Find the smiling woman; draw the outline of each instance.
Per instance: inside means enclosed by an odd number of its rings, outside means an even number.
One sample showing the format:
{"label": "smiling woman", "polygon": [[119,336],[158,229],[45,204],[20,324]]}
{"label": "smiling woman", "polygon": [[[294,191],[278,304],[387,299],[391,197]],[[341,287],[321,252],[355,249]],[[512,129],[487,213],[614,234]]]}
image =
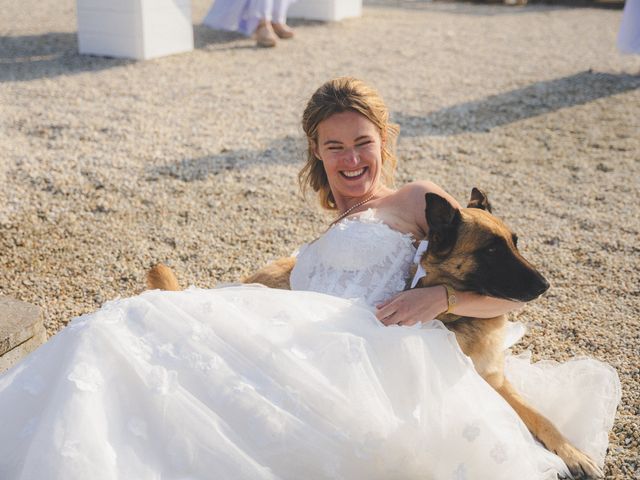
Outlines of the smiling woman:
{"label": "smiling woman", "polygon": [[[427,238],[429,229],[424,212],[425,193],[436,193],[457,208],[460,204],[439,186],[429,181],[417,181],[395,189],[394,174],[397,161],[395,146],[399,132],[398,126],[390,122],[388,109],[377,91],[362,81],[351,77],[342,77],[325,82],[312,96],[303,114],[302,124],[308,140],[307,160],[298,177],[303,191],[309,186],[317,193],[322,207],[339,213],[333,224],[349,215],[357,214],[366,208],[375,209],[377,218],[396,230],[411,235],[414,240]],[[387,325],[412,325],[418,322],[433,319],[448,308],[447,290],[441,284],[428,288],[403,292],[379,305],[378,318]],[[483,296],[470,292],[458,292],[457,313],[485,317],[500,315],[523,305],[519,302]]]}

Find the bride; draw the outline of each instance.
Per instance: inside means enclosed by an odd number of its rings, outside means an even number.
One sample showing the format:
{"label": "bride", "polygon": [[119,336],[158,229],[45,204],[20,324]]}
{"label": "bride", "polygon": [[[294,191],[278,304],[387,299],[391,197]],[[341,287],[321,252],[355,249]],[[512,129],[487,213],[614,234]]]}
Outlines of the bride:
{"label": "bride", "polygon": [[[359,80],[340,77],[321,86],[308,103],[302,122],[309,141],[308,161],[300,173],[301,184],[318,192],[322,206],[338,213],[333,225],[317,240],[301,248],[290,279],[293,291],[271,289],[257,285],[239,285],[207,290],[192,288],[182,292],[149,291],[135,297],[109,302],[97,312],[74,319],[68,327],[0,378],[0,478],[16,480],[133,479],[446,479],[553,479],[570,474],[563,461],[536,441],[510,406],[476,373],[468,357],[461,352],[453,334],[433,318],[450,308],[444,286],[403,291],[416,251],[415,242],[427,234],[423,195],[434,191],[459,206],[446,192],[430,182],[417,182],[393,190],[395,126],[389,123],[387,110],[377,93]],[[561,364],[549,362],[530,364],[526,357],[507,357],[507,375],[529,401],[553,421],[572,442],[602,466],[620,390],[616,372],[604,363],[584,358]],[[493,317],[520,307],[520,303],[459,292],[455,312],[462,315]]]}

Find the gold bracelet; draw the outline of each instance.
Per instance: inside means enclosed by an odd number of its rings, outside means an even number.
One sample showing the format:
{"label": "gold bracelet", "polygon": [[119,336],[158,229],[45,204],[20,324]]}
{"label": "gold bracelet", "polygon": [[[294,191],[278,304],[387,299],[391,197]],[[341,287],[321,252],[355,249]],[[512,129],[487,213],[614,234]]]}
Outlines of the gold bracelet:
{"label": "gold bracelet", "polygon": [[446,290],[447,294],[447,303],[448,307],[445,313],[447,314],[452,313],[453,313],[453,309],[457,304],[458,301],[456,291],[450,286],[445,284],[444,286]]}

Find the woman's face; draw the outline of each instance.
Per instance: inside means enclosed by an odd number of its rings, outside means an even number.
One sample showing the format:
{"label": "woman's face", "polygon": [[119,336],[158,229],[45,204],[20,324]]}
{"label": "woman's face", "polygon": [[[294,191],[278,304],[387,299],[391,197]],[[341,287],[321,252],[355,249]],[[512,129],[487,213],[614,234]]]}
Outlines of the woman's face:
{"label": "woman's face", "polygon": [[318,124],[318,141],[315,152],[317,156],[323,163],[333,195],[337,202],[351,198],[358,198],[373,192],[379,185],[382,165],[382,140],[378,128],[369,120],[361,114],[351,111],[334,114]]}

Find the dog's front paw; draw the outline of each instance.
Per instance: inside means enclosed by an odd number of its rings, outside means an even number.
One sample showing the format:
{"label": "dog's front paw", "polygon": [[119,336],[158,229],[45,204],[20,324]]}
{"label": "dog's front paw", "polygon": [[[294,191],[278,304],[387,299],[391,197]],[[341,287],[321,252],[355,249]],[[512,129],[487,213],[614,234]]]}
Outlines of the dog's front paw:
{"label": "dog's front paw", "polygon": [[567,466],[575,479],[604,479],[604,474],[603,472],[593,459],[568,443],[565,443],[554,452],[559,456],[560,456]]}

